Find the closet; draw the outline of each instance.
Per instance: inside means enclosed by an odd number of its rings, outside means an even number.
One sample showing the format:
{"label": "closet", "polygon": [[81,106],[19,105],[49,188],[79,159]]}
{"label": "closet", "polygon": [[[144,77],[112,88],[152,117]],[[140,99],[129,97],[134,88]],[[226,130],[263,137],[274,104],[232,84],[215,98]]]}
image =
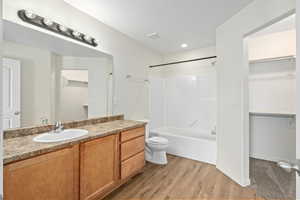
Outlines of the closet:
{"label": "closet", "polygon": [[280,160],[295,160],[295,149],[296,129],[295,125],[296,99],[296,60],[294,56],[286,56],[264,59],[254,60],[250,62],[249,77],[249,100],[250,122],[250,156],[254,158],[277,162]]}

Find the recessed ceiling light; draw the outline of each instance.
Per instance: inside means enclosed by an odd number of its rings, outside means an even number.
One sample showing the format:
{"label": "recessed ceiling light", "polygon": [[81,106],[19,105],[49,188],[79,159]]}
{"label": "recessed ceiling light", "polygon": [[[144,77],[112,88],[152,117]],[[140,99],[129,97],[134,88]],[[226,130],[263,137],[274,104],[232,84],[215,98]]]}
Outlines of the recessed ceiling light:
{"label": "recessed ceiling light", "polygon": [[184,44],[181,45],[182,48],[187,48],[188,46],[188,45],[184,43]]}

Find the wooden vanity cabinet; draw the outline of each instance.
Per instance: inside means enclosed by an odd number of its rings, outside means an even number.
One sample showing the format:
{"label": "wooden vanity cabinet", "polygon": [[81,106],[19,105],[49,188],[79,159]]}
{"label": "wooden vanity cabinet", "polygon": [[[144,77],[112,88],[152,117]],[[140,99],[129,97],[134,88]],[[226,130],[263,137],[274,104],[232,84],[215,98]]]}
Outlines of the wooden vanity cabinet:
{"label": "wooden vanity cabinet", "polygon": [[119,177],[119,144],[118,140],[120,135],[112,135],[81,144],[80,149],[80,200],[98,199],[107,193],[113,190],[118,183]]}
{"label": "wooden vanity cabinet", "polygon": [[49,153],[29,159],[6,165],[4,168],[4,199],[7,200],[79,200],[79,146],[77,145],[72,147]]}
{"label": "wooden vanity cabinet", "polygon": [[145,164],[145,157],[144,153],[145,145],[145,127],[130,130],[82,143],[78,145],[42,155],[14,163],[5,165],[4,170],[4,196],[5,200],[99,200],[126,182],[132,177],[141,172]]}
{"label": "wooden vanity cabinet", "polygon": [[143,126],[142,128],[138,128],[122,132],[121,135],[121,179],[124,180],[133,176],[142,170],[145,165],[145,129]]}

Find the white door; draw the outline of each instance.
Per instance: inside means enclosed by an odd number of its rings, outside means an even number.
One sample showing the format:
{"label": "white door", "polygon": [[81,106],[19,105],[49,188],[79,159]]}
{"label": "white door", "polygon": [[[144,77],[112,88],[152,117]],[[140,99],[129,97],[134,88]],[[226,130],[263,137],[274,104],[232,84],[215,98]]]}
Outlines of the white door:
{"label": "white door", "polygon": [[20,127],[20,119],[21,115],[20,108],[20,71],[21,66],[20,61],[11,59],[3,58],[3,129],[15,128]]}

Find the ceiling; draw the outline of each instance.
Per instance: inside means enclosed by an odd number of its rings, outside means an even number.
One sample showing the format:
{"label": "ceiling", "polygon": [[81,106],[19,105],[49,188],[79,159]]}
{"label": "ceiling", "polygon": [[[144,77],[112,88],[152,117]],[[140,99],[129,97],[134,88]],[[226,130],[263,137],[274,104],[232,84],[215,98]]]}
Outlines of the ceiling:
{"label": "ceiling", "polygon": [[[82,11],[96,18],[106,24],[123,33],[158,52],[165,54],[184,50],[210,46],[215,44],[215,29],[253,0],[150,0],[132,0],[128,1],[120,0],[65,0],[68,3]],[[152,39],[146,36],[155,32],[159,34],[160,39]],[[188,47],[184,49],[180,45],[184,43],[188,44]]]}

